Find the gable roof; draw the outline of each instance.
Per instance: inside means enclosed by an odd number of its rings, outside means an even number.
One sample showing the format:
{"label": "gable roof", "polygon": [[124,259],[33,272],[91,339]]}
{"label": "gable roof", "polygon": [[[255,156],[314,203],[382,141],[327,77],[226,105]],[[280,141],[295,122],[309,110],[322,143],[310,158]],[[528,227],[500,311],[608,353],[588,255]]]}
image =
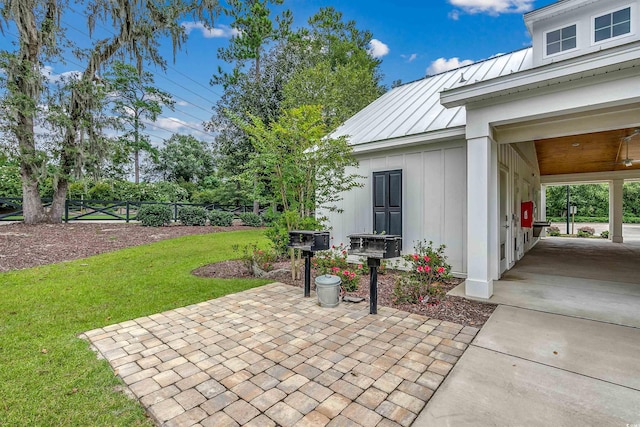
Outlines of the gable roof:
{"label": "gable roof", "polygon": [[528,48],[496,57],[399,86],[386,93],[349,119],[334,131],[332,137],[347,136],[351,145],[357,145],[455,128],[466,125],[466,112],[464,106],[446,109],[440,102],[440,92],[446,89],[450,89],[499,77],[524,70],[532,67],[532,49]]}

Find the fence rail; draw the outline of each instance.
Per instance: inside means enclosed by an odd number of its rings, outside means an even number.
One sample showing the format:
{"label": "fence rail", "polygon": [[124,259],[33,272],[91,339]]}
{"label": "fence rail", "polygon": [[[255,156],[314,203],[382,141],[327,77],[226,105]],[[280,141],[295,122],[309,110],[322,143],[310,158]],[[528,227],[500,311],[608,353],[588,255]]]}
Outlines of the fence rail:
{"label": "fence rail", "polygon": [[[128,222],[136,220],[138,209],[143,205],[156,204],[172,206],[172,220],[177,223],[179,208],[186,206],[200,206],[209,211],[216,210],[231,212],[235,215],[247,212],[253,212],[253,206],[228,206],[213,204],[199,204],[176,202],[125,201],[86,200],[68,199],[65,203],[63,221],[123,221]],[[21,221],[23,217],[23,202],[21,198],[0,198],[0,221]],[[51,205],[52,199],[43,199],[43,204],[47,207]],[[260,214],[264,212],[267,208],[260,208]]]}

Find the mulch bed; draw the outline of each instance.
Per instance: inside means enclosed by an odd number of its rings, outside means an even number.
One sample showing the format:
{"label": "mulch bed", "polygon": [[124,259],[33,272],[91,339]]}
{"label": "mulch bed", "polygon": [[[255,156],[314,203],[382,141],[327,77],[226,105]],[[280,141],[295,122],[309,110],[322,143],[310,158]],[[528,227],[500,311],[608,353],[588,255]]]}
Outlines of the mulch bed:
{"label": "mulch bed", "polygon": [[[243,226],[221,227],[192,227],[176,225],[161,228],[143,227],[137,224],[107,223],[82,223],[27,225],[20,223],[0,224],[0,272],[27,268],[81,258],[129,247],[192,234],[202,234],[247,229]],[[460,297],[446,296],[438,305],[432,306],[425,304],[393,304],[392,293],[397,272],[389,271],[378,275],[378,305],[390,307],[439,319],[477,327],[481,327],[495,309],[497,305],[472,301]],[[207,277],[230,278],[253,277],[241,261],[231,260],[202,267],[192,272],[197,275]],[[349,295],[360,296],[367,298],[360,304],[368,304],[369,277],[361,277],[358,291]],[[293,281],[290,272],[283,272],[270,278],[293,286],[303,287],[302,280]],[[463,279],[451,279],[442,285],[447,292],[460,283]],[[275,268],[287,268],[288,262],[276,264]],[[312,271],[312,290],[314,276]]]}
{"label": "mulch bed", "polygon": [[120,249],[193,234],[202,234],[243,229],[248,228],[243,226],[223,227],[201,226],[186,226],[174,225],[166,227],[144,227],[137,224],[113,223],[83,223],[27,225],[20,223],[0,223],[0,272],[27,268],[87,257]]}
{"label": "mulch bed", "polygon": [[[400,273],[389,269],[385,274],[378,274],[378,306],[385,306],[438,319],[476,327],[482,327],[498,305],[478,302],[459,297],[446,295],[437,305],[402,303],[404,304],[395,304],[392,299],[395,280]],[[252,276],[241,260],[230,260],[208,265],[194,270],[193,274],[205,277],[229,278],[244,277],[248,278]],[[369,276],[360,277],[359,290],[347,295],[364,297],[365,301],[359,303],[369,305]],[[277,274],[268,277],[279,282],[303,288],[304,284],[303,280],[293,280],[290,271]],[[464,281],[461,279],[451,278],[442,284],[443,291],[447,292]],[[287,261],[274,264],[274,269],[285,269],[290,265]],[[311,272],[311,289],[315,288],[314,284],[315,272]]]}

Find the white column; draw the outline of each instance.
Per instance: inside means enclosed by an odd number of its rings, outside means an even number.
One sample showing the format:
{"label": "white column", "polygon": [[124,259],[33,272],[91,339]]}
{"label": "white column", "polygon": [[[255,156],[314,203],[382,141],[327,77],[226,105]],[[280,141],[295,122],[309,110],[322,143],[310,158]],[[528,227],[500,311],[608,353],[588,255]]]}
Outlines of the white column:
{"label": "white column", "polygon": [[499,255],[498,214],[499,210],[498,183],[498,167],[496,143],[488,137],[480,137],[467,140],[467,243],[467,278],[465,284],[465,293],[469,296],[479,298],[490,298],[493,293],[493,280],[498,278],[499,270]]}
{"label": "white column", "polygon": [[[546,222],[546,185],[541,185],[540,190],[540,203],[539,220],[544,222],[545,220]],[[546,227],[544,227],[541,231],[540,237],[546,237]]]}
{"label": "white column", "polygon": [[622,227],[623,223],[623,188],[624,180],[620,179],[617,179],[609,182],[609,236],[613,243],[623,243]]}

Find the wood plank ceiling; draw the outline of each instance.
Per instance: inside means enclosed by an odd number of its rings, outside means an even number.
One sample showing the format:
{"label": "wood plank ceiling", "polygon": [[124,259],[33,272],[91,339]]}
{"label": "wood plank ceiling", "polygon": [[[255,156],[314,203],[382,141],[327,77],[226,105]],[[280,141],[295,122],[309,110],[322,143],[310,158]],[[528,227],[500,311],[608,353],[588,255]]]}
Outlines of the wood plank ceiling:
{"label": "wood plank ceiling", "polygon": [[[616,130],[554,138],[535,140],[536,151],[541,175],[555,175],[575,173],[602,172],[635,169],[640,169],[640,131],[634,128]],[[624,164],[626,159],[636,160],[629,167]],[[628,158],[627,155],[627,143],[625,137],[628,141]]]}

